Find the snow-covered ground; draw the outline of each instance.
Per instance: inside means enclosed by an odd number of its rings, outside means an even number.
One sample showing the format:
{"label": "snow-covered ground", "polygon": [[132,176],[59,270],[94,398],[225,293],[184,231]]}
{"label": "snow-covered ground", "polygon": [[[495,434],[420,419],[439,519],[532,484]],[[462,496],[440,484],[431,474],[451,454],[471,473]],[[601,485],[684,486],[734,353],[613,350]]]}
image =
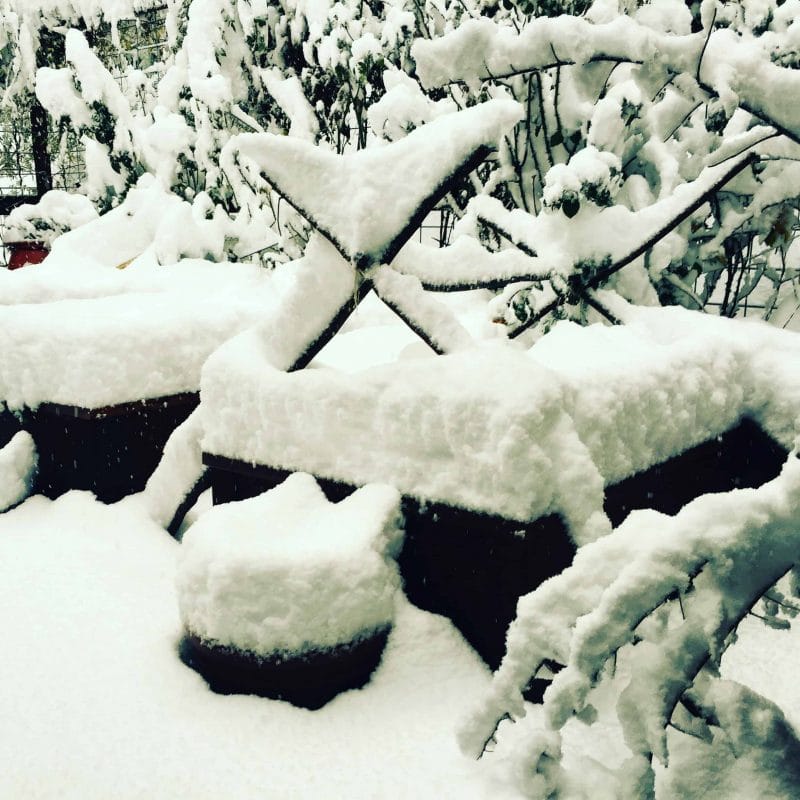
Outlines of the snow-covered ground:
{"label": "snow-covered ground", "polygon": [[[105,507],[86,493],[72,492],[53,502],[36,496],[0,518],[0,624],[4,639],[0,673],[0,797],[21,800],[77,798],[81,800],[181,798],[197,799],[310,798],[509,798],[518,796],[506,781],[502,751],[475,763],[459,753],[453,733],[466,707],[488,687],[489,673],[448,621],[399,601],[394,629],[381,666],[365,689],[345,693],[318,712],[305,711],[283,702],[252,697],[215,695],[177,656],[180,627],[173,579],[178,544],[150,520],[136,497]],[[800,631],[769,631],[757,620],[749,620],[726,662],[728,676],[744,681],[783,707],[795,724],[800,723],[800,699],[794,682],[800,650]],[[567,752],[582,745],[579,727]]]}
{"label": "snow-covered ground", "polygon": [[178,660],[177,647],[181,634],[174,584],[177,543],[150,521],[134,497],[112,507],[98,503],[87,493],[72,492],[53,502],[37,496],[0,518],[0,626],[5,638],[0,668],[0,797],[16,800],[46,798],[93,800],[148,798],[234,799],[261,798],[498,798],[516,796],[495,779],[492,765],[470,761],[458,751],[452,727],[466,700],[485,690],[490,674],[447,620],[418,610],[401,599],[383,663],[364,690],[348,692],[314,713],[279,701],[241,696],[219,696],[210,692],[201,678]]}

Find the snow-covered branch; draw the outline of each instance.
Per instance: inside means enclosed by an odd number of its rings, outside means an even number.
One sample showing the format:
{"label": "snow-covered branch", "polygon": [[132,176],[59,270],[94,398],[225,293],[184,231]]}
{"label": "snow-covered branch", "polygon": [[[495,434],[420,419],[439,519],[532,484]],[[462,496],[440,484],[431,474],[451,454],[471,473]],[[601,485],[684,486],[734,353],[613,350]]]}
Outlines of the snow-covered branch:
{"label": "snow-covered branch", "polygon": [[[601,211],[591,223],[593,233],[603,232],[601,245],[588,235],[578,240],[596,250],[605,249],[605,255],[599,258],[594,254],[575,252],[572,264],[566,271],[566,279],[553,284],[559,299],[511,331],[510,337],[515,338],[530,328],[561,303],[573,303],[586,298],[589,291],[602,287],[611,277],[655,246],[708,201],[718,191],[746,168],[758,160],[754,150],[747,150],[730,160],[705,168],[695,180],[678,187],[673,194],[639,211],[633,212],[621,206],[615,206]],[[587,258],[591,260],[591,265],[586,269]]]}
{"label": "snow-covered branch", "polygon": [[436,249],[410,240],[391,263],[392,269],[405,275],[410,275],[419,279],[423,288],[430,291],[447,292],[477,289],[498,289],[510,283],[546,280],[548,276],[541,261],[530,257],[515,249],[507,249],[492,253],[487,250],[473,237],[463,236],[457,238],[450,246]]}
{"label": "snow-covered branch", "polygon": [[487,19],[471,20],[440,39],[417,41],[412,49],[422,83],[429,88],[461,81],[474,82],[503,79],[514,75],[568,65],[583,65],[602,60],[657,64],[668,74],[692,73],[696,64],[699,82],[705,90],[720,98],[730,109],[737,104],[795,140],[800,142],[800,114],[795,105],[785,100],[800,93],[800,75],[796,70],[776,65],[757,39],[739,36],[727,29],[681,36],[658,33],[627,16],[621,16],[606,24],[594,24],[582,18],[566,16],[555,18],[533,18],[520,32]]}
{"label": "snow-covered branch", "polygon": [[[610,675],[609,665],[624,656],[629,680],[618,695],[617,712],[629,750],[648,763],[652,753],[665,764],[668,759],[666,731],[680,700],[708,662],[717,666],[732,632],[761,596],[800,559],[800,458],[791,454],[779,477],[757,490],[743,490],[698,498],[673,518],[653,512],[635,512],[616,531],[580,549],[571,567],[519,601],[517,618],[509,630],[506,657],[495,675],[488,695],[461,730],[460,743],[465,752],[478,757],[503,716],[519,717],[525,713],[521,692],[547,659],[566,664],[544,696],[547,718],[553,730],[558,730],[574,715],[586,717],[596,687]],[[648,624],[652,615],[674,604],[673,620],[668,624]],[[535,764],[536,753],[525,756]]]}
{"label": "snow-covered branch", "polygon": [[459,82],[499,80],[526,72],[539,71],[567,65],[584,64],[600,61],[643,63],[656,58],[682,71],[695,61],[703,45],[703,36],[698,34],[687,37],[659,34],[624,15],[604,24],[595,24],[583,18],[565,15],[557,17],[537,17],[530,20],[521,31],[485,18],[469,20],[453,31],[438,39],[416,41],[412,49],[421,81],[428,88]]}

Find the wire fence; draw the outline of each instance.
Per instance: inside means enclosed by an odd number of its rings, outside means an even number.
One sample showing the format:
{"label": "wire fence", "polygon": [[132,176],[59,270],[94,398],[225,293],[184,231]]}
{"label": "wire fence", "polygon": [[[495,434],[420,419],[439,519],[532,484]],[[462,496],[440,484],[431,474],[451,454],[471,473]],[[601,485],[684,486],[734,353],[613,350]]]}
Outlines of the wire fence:
{"label": "wire fence", "polygon": [[[94,50],[110,71],[126,94],[132,90],[129,84],[131,70],[142,70],[146,75],[162,70],[167,51],[166,8],[162,7],[140,12],[135,18],[120,21],[117,26],[118,46],[115,42],[109,25],[102,26],[91,34]],[[31,105],[20,100],[15,107],[0,108],[0,211],[8,212],[9,208],[25,200],[35,201],[38,197],[31,127]],[[70,128],[66,120],[57,121],[51,119],[48,140],[53,187],[69,191],[78,188],[85,178],[85,166],[82,147],[78,137]]]}
{"label": "wire fence", "polygon": [[[163,70],[163,63],[167,55],[166,6],[140,12],[135,18],[120,21],[117,26],[118,46],[114,41],[110,26],[101,26],[91,37],[95,51],[114,76],[123,91],[128,94],[130,89],[129,78],[131,70],[140,70],[149,75]],[[8,254],[5,242],[6,216],[12,208],[25,202],[36,202],[39,198],[34,160],[30,105],[20,101],[14,108],[0,108],[0,246],[0,267],[7,266]],[[74,192],[85,180],[85,165],[83,148],[76,133],[70,127],[67,120],[51,120],[48,140],[53,188]]]}

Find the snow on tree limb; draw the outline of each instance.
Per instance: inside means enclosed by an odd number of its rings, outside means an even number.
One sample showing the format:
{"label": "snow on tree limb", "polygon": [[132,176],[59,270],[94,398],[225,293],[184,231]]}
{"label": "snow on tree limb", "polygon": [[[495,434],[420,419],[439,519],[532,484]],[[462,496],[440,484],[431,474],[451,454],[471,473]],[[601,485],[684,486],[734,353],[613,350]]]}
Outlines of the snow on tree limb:
{"label": "snow on tree limb", "polygon": [[719,96],[723,103],[732,107],[737,104],[760,119],[771,125],[794,141],[800,143],[800,109],[796,100],[800,95],[800,71],[783,67],[772,62],[755,40],[743,40],[732,31],[724,29],[715,31],[710,37],[698,74],[699,82],[704,89]]}
{"label": "snow on tree limb", "polygon": [[[762,595],[800,559],[800,459],[792,453],[778,477],[760,488],[701,496],[672,518],[652,511],[635,512],[611,534],[579,549],[572,566],[518,602],[518,615],[508,631],[506,657],[494,677],[486,698],[461,729],[459,741],[465,753],[479,757],[502,717],[524,715],[521,692],[548,657],[566,664],[545,695],[545,712],[553,731],[590,707],[593,689],[603,680],[618,651],[624,650],[631,679],[618,696],[617,713],[629,749],[649,761],[652,754],[666,764],[668,756],[665,731],[680,699],[707,664],[717,665],[734,629]],[[642,625],[657,611],[671,604],[679,607],[681,617],[666,625]]]}
{"label": "snow on tree limb", "polygon": [[792,454],[779,477],[759,489],[704,496],[685,507],[676,517],[659,520],[633,515],[625,527],[637,529],[641,538],[629,561],[605,590],[598,605],[576,622],[567,668],[555,678],[547,700],[550,719],[559,728],[570,714],[581,709],[605,664],[618,649],[629,643],[638,622],[678,593],[682,596],[683,623],[663,633],[652,652],[632,648],[636,664],[628,687],[623,691],[618,708],[628,744],[635,753],[653,753],[665,763],[668,757],[664,730],[679,699],[708,660],[718,664],[728,636],[759,598],[794,565],[800,553],[800,528],[797,517],[800,506],[800,460]]}
{"label": "snow on tree limb", "polygon": [[678,187],[672,195],[634,214],[631,224],[632,235],[628,241],[615,240],[615,245],[609,254],[614,262],[591,279],[590,284],[594,289],[612,274],[636,259],[708,201],[710,195],[717,191],[757,159],[756,153],[750,150],[727,162],[705,168],[696,180]]}
{"label": "snow on tree limb", "polygon": [[430,291],[462,291],[481,288],[498,289],[512,282],[542,280],[548,278],[544,268],[538,259],[534,259],[514,249],[503,250],[493,253],[488,251],[473,237],[464,236],[458,238],[449,246],[437,249],[409,241],[391,263],[391,267],[398,272],[418,278],[424,288]]}
{"label": "snow on tree limb", "polygon": [[704,37],[700,34],[682,37],[656,33],[627,16],[620,16],[607,24],[594,24],[583,18],[564,15],[556,18],[538,17],[531,19],[519,33],[510,27],[499,25],[486,18],[469,20],[453,31],[438,39],[416,41],[411,51],[423,86],[431,88],[461,81],[470,82],[503,78],[524,72],[548,69],[561,65],[586,64],[596,61],[615,61],[641,63],[652,59],[654,55],[684,69],[695,63],[703,45]]}
{"label": "snow on tree limb", "polygon": [[[601,257],[598,252],[582,251],[578,245],[571,255],[571,266],[566,269],[563,282],[553,284],[561,303],[574,302],[589,290],[599,288],[613,275],[648,251],[702,206],[717,191],[757,159],[755,152],[749,149],[734,158],[704,169],[696,180],[681,185],[669,196],[635,213],[622,206],[614,206],[600,211],[592,222],[594,236],[585,234],[577,241],[597,251],[598,247],[606,250]],[[538,314],[520,325],[509,334],[512,339],[519,336],[560,303],[556,300]],[[552,263],[565,262],[564,254],[543,252],[542,258],[552,257]],[[593,265],[591,269],[580,269],[590,259]]]}
{"label": "snow on tree limb", "polygon": [[[565,286],[594,306],[597,301],[586,292],[601,286],[614,274],[644,254],[708,201],[709,197],[756,160],[755,151],[749,149],[703,170],[697,179],[680,186],[669,196],[637,212],[618,206],[602,209],[591,222],[593,235],[576,236],[574,241],[555,240],[543,234],[537,235],[536,218],[518,209],[508,212],[496,198],[480,195],[470,204],[480,222],[490,224],[501,231],[504,238],[525,252],[503,251],[491,255],[473,240],[460,239],[448,248],[434,250],[410,243],[398,256],[396,266],[400,272],[416,275],[426,288],[449,290],[480,287],[495,288],[517,281],[542,281],[550,279],[552,267],[561,264],[564,276],[576,276],[585,279],[585,285]],[[518,336],[540,318],[536,316],[511,332],[511,337]],[[593,270],[580,272],[579,266],[591,258],[599,265]],[[542,239],[541,255],[532,258],[533,242]],[[576,299],[562,292],[565,302]],[[574,251],[565,250],[565,246],[571,246]]]}
{"label": "snow on tree limb", "polygon": [[744,38],[727,29],[681,36],[657,33],[625,15],[605,24],[594,24],[580,17],[561,16],[557,18],[534,18],[519,32],[484,18],[469,21],[445,36],[434,40],[417,40],[412,50],[423,85],[430,88],[460,81],[473,82],[503,78],[522,73],[605,60],[638,63],[656,62],[672,74],[696,71],[700,86],[732,108],[737,104],[796,141],[800,141],[800,112],[796,104],[786,100],[800,95],[800,72],[772,63],[768,52],[754,38]]}
{"label": "snow on tree limb", "polygon": [[466,755],[478,758],[484,753],[486,743],[493,735],[500,718],[506,714],[519,718],[526,713],[522,693],[531,678],[535,677],[547,660],[565,664],[570,654],[570,632],[578,618],[590,612],[600,600],[604,587],[611,583],[630,557],[634,537],[619,529],[614,533],[580,549],[572,565],[559,575],[546,581],[532,593],[519,598],[517,616],[507,633],[507,652],[500,667],[494,675],[487,694],[464,721],[458,735],[460,747]]}

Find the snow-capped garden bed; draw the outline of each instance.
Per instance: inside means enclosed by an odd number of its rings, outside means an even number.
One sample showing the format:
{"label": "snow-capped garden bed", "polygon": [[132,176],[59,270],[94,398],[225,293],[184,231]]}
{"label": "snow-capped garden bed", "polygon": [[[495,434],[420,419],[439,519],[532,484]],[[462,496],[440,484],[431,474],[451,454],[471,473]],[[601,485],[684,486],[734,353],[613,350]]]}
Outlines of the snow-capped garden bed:
{"label": "snow-capped garden bed", "polygon": [[43,263],[12,272],[0,272],[0,335],[5,343],[0,354],[0,392],[6,441],[21,424],[33,434],[39,453],[39,490],[54,496],[70,488],[88,488],[109,501],[141,488],[156,465],[169,434],[197,406],[200,368],[210,353],[225,340],[256,322],[275,301],[280,280],[253,264],[212,263],[201,259],[183,259],[167,266],[157,263],[154,226],[159,208],[147,206],[148,220],[133,202],[58,239],[51,255]]}
{"label": "snow-capped garden bed", "polygon": [[439,501],[524,522],[554,511],[564,514],[576,542],[590,541],[603,531],[602,512],[604,489],[730,430],[744,417],[752,418],[785,449],[793,444],[800,387],[799,337],[762,324],[709,318],[679,309],[636,309],[621,327],[560,325],[527,352],[487,344],[462,354],[409,359],[352,373],[320,367],[289,373],[275,369],[264,356],[258,331],[250,331],[228,342],[209,359],[201,375],[206,453],[289,470],[305,470],[325,478],[355,485],[380,480],[421,501]]}
{"label": "snow-capped garden bed", "polygon": [[218,501],[244,498],[276,485],[295,469],[313,473],[332,498],[341,498],[356,487],[375,480],[395,485],[405,497],[406,543],[401,561],[408,596],[424,607],[450,615],[490,664],[497,665],[504,651],[504,630],[514,615],[517,598],[568,565],[576,548],[607,532],[633,509],[649,507],[672,511],[702,493],[758,485],[776,476],[794,437],[800,396],[799,337],[762,324],[706,318],[680,309],[627,310],[629,323],[620,327],[561,325],[526,352],[485,344],[461,355],[437,356],[418,350],[415,357],[348,372],[329,367],[321,356],[306,370],[288,373],[275,369],[265,356],[257,329],[230,340],[210,358],[202,373],[203,447]]}

